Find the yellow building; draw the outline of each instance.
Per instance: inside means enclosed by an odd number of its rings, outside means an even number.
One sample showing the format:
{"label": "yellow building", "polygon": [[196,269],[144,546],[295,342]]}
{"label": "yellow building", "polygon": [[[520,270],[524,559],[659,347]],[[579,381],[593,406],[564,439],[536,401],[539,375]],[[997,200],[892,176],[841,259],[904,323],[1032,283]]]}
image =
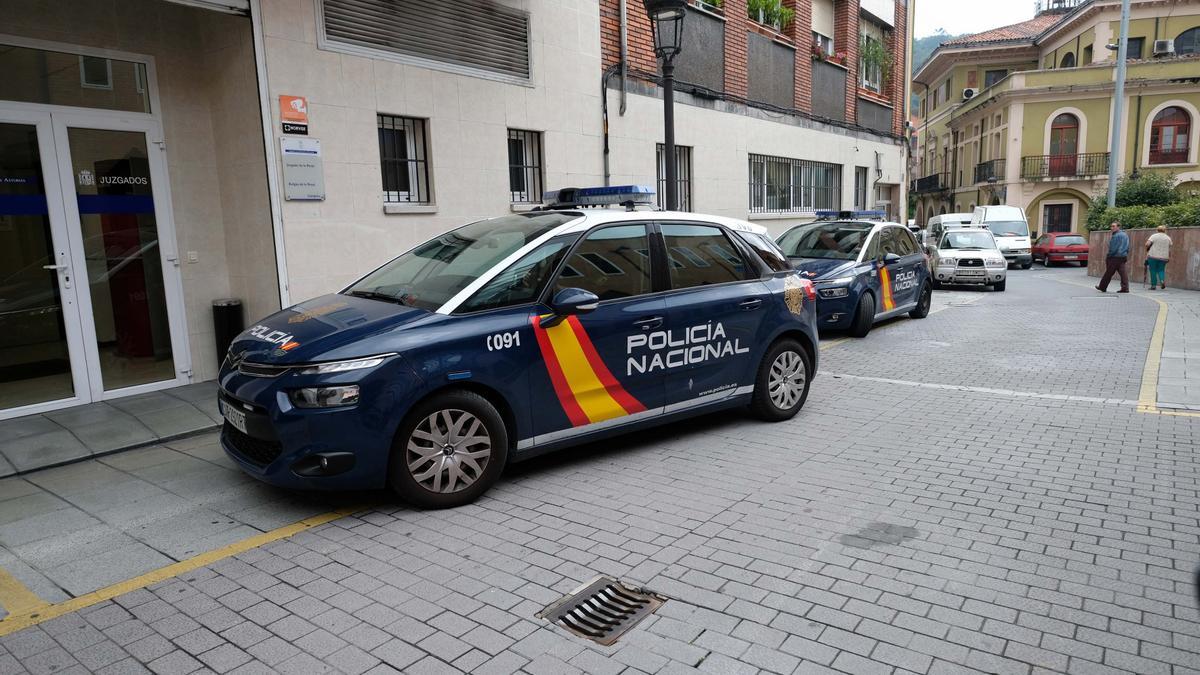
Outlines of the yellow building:
{"label": "yellow building", "polygon": [[917,199],[916,223],[938,214],[970,211],[977,205],[1006,204],[1025,208],[1033,232],[1084,231],[1088,199],[1105,190],[1110,168],[1122,174],[1151,171],[1177,174],[1184,189],[1200,191],[1200,0],[1133,0],[1129,34],[1127,74],[1119,167],[1109,157],[1117,54],[1114,49],[1120,29],[1120,0],[1047,0],[1034,19],[943,43],[912,79],[923,123],[917,131],[917,171],[911,188]]}

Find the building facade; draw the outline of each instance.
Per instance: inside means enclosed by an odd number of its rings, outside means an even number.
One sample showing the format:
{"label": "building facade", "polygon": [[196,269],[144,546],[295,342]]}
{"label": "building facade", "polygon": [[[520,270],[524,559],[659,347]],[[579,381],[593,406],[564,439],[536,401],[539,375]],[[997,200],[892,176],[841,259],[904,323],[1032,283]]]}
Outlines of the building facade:
{"label": "building facade", "polygon": [[[46,3],[0,0],[0,217],[0,419],[214,379],[219,365],[211,305],[220,298],[241,299],[248,323],[292,303],[336,290],[421,241],[471,220],[533,208],[546,188],[661,181],[662,104],[648,23],[640,1],[589,0],[81,0]],[[688,15],[676,116],[687,209],[761,220],[775,230],[813,218],[817,208],[896,208],[903,200],[903,76],[908,50],[906,2],[895,0],[786,0],[769,16],[750,17],[744,0],[697,3]],[[895,56],[863,66],[856,54],[870,39]]]}
{"label": "building facade", "polygon": [[920,97],[917,172],[912,188],[916,196],[918,223],[940,213],[968,212],[978,205],[1003,204],[1024,207],[1033,232],[1083,232],[1090,198],[1105,191],[1110,170],[1125,174],[1148,172],[1175,174],[1185,190],[1200,189],[1200,135],[1200,3],[1195,0],[1132,0],[1126,83],[1119,163],[1110,156],[1116,68],[1115,46],[1120,33],[1120,0],[1048,0],[1032,20],[945,42],[914,76],[914,93]]}

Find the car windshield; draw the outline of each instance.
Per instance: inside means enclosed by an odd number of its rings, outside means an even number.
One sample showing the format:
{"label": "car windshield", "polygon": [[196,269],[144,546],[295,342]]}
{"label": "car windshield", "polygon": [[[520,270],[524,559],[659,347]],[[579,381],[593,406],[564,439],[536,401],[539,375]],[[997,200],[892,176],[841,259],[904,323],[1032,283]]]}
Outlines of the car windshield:
{"label": "car windshield", "polygon": [[578,218],[578,213],[539,213],[507,216],[476,222],[446,233],[420,245],[379,268],[348,288],[345,293],[431,310],[438,308],[476,279],[522,247],[553,229]]}
{"label": "car windshield", "polygon": [[1053,240],[1054,246],[1065,246],[1086,245],[1086,244],[1082,236],[1073,235],[1071,236],[1061,236],[1057,237]]}
{"label": "car windshield", "polygon": [[992,222],[987,222],[986,225],[993,234],[998,237],[1020,237],[1029,236],[1029,231],[1028,224],[1024,221],[996,221]]}
{"label": "car windshield", "polygon": [[992,249],[997,248],[992,235],[985,231],[975,230],[973,231],[958,231],[950,232],[944,235],[939,246],[940,250],[973,250]]}
{"label": "car windshield", "polygon": [[820,222],[800,226],[791,230],[781,237],[778,242],[781,248],[789,258],[817,258],[847,260],[856,260],[875,225],[868,223],[834,222]]}

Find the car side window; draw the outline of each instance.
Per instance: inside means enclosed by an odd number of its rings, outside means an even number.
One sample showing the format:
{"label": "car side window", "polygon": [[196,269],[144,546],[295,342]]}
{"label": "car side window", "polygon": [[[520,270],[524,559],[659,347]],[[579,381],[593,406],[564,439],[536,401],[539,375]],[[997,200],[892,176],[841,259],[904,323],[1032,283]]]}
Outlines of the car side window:
{"label": "car side window", "polygon": [[872,261],[878,259],[881,254],[881,242],[883,235],[883,231],[881,230],[875,232],[871,237],[866,249],[865,255],[863,259],[865,261]]}
{"label": "car side window", "polygon": [[910,232],[902,228],[891,228],[899,255],[906,256],[915,255],[917,252],[917,247]]}
{"label": "car side window", "polygon": [[746,278],[746,264],[737,248],[719,227],[694,224],[662,224],[661,228],[669,261],[671,288],[678,289],[740,281]]}
{"label": "car side window", "polygon": [[897,255],[903,255],[898,246],[895,235],[894,228],[884,228],[881,234],[882,236],[880,244],[881,253],[885,255],[889,253]]}
{"label": "car side window", "polygon": [[642,224],[604,227],[591,232],[565,262],[553,289],[555,293],[567,288],[578,288],[592,292],[602,301],[626,298],[651,293],[651,256],[647,228]]}
{"label": "car side window", "polygon": [[463,313],[514,306],[536,301],[549,278],[576,237],[565,236],[549,241],[527,254],[498,275],[465,301],[457,311]]}

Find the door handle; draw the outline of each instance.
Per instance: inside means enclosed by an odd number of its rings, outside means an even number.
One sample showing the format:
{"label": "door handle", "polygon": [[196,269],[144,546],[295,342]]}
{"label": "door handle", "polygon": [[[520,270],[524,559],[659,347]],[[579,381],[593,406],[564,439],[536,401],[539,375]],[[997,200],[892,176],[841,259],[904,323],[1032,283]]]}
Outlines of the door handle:
{"label": "door handle", "polygon": [[640,319],[634,322],[634,325],[639,327],[644,330],[650,330],[661,327],[663,324],[663,317],[659,316],[652,317],[648,317]]}
{"label": "door handle", "polygon": [[43,265],[41,269],[50,270],[62,270],[67,269],[68,265],[54,264],[52,265]]}
{"label": "door handle", "polygon": [[744,311],[749,311],[757,309],[763,304],[763,300],[760,298],[749,298],[740,302],[739,305]]}

